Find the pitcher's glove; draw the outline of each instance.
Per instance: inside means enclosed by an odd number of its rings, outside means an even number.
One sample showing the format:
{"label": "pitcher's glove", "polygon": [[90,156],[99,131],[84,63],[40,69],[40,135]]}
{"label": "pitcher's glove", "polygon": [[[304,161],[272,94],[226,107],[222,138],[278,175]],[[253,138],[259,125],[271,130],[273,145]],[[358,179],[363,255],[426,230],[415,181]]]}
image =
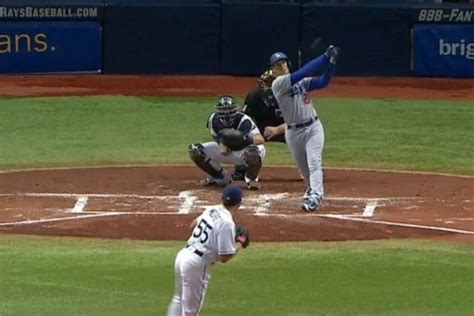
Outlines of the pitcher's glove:
{"label": "pitcher's glove", "polygon": [[243,225],[239,224],[236,224],[235,229],[235,241],[241,243],[243,248],[246,248],[250,243],[250,233],[248,229],[248,228]]}
{"label": "pitcher's glove", "polygon": [[220,131],[219,135],[219,142],[228,148],[232,151],[238,151],[243,149],[253,143],[253,141],[251,137],[245,135],[240,131],[236,129],[231,128],[227,128]]}

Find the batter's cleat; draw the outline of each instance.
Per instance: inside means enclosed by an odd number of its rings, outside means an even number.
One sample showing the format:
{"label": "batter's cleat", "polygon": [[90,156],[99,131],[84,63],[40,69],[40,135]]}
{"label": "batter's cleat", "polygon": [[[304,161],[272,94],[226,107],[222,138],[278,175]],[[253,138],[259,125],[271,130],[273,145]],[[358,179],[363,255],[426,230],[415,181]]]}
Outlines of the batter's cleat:
{"label": "batter's cleat", "polygon": [[304,200],[301,207],[306,212],[311,212],[316,211],[320,206],[321,200],[317,195],[313,195],[309,197],[304,199]]}
{"label": "batter's cleat", "polygon": [[308,199],[313,193],[313,192],[310,186],[308,186],[305,191],[304,194],[303,198],[306,199]]}
{"label": "batter's cleat", "polygon": [[211,178],[204,179],[201,183],[202,185],[207,186],[224,187],[231,183],[232,181],[229,175],[227,175],[222,178],[211,177]]}
{"label": "batter's cleat", "polygon": [[245,180],[247,187],[247,189],[252,190],[259,190],[260,188],[259,181],[258,183],[258,178],[254,180],[250,179],[246,177],[245,176]]}
{"label": "batter's cleat", "polygon": [[247,170],[246,166],[238,166],[236,165],[234,169],[234,173],[232,175],[232,180],[237,181],[241,181],[245,180],[245,174]]}

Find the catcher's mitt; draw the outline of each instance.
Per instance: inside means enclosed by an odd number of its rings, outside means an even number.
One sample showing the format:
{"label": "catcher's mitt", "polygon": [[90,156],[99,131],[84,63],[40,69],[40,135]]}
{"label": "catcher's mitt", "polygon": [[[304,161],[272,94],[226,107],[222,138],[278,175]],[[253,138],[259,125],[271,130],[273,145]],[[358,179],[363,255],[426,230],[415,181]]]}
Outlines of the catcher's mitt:
{"label": "catcher's mitt", "polygon": [[251,139],[243,134],[242,132],[236,129],[228,128],[220,131],[219,136],[220,143],[227,147],[228,148],[232,151],[238,151],[243,149],[252,143]]}
{"label": "catcher's mitt", "polygon": [[[243,248],[245,248],[249,246],[250,242],[250,233],[247,227],[244,226],[240,224],[236,224],[235,230],[235,238],[236,242],[240,242],[241,243]],[[242,237],[244,237],[245,241],[241,241]]]}
{"label": "catcher's mitt", "polygon": [[269,69],[265,71],[257,80],[258,85],[264,90],[272,88],[271,87],[273,82],[276,78],[276,76],[274,74],[272,69]]}

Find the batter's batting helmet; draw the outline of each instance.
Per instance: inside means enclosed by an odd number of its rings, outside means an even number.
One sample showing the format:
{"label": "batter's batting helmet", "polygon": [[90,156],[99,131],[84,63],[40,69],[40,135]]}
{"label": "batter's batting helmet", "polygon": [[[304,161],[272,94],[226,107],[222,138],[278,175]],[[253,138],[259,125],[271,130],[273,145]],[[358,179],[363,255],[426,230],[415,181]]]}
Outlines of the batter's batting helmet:
{"label": "batter's batting helmet", "polygon": [[233,125],[235,116],[236,116],[239,110],[239,108],[237,104],[232,96],[225,95],[220,97],[216,106],[216,111],[219,118],[222,124],[227,127],[231,127]]}
{"label": "batter's batting helmet", "polygon": [[281,52],[275,52],[270,58],[270,59],[269,63],[271,67],[278,62],[282,60],[286,60],[289,64],[289,59],[285,53]]}

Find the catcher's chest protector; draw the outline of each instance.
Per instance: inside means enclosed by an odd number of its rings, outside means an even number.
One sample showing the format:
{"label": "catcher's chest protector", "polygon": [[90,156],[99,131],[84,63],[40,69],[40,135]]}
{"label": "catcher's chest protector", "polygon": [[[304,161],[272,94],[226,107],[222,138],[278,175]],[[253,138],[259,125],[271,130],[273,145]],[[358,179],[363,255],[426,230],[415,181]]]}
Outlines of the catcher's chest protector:
{"label": "catcher's chest protector", "polygon": [[210,128],[210,132],[213,137],[216,137],[223,129],[234,128],[232,129],[237,129],[242,131],[244,135],[250,132],[250,130],[242,130],[242,127],[246,126],[248,124],[242,124],[245,119],[246,118],[244,113],[237,113],[237,114],[233,123],[232,126],[228,127],[223,124],[220,119],[218,115],[214,113],[212,116],[209,128]]}

